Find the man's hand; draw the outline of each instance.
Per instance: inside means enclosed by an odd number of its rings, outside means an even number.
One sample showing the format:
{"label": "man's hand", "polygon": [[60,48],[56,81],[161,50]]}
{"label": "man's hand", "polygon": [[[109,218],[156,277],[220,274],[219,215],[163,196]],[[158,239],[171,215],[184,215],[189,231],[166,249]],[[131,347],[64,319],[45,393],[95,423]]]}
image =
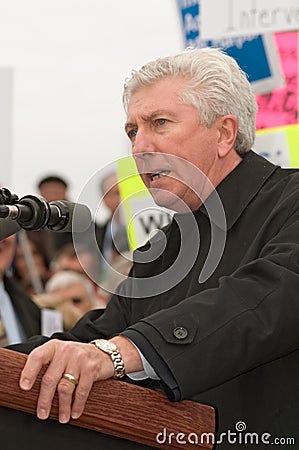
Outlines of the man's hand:
{"label": "man's hand", "polygon": [[[112,377],[114,373],[114,367],[111,359],[109,355],[101,351],[91,344],[63,341],[53,339],[32,351],[29,355],[20,378],[20,387],[24,390],[30,390],[34,384],[37,376],[43,366],[48,365],[42,380],[37,406],[37,416],[41,419],[47,419],[50,413],[52,401],[56,390],[58,391],[59,405],[59,421],[66,424],[71,418],[76,419],[80,417],[83,412],[90,391],[94,382],[98,380],[103,380]],[[131,372],[142,370],[142,364],[138,352],[133,344],[123,336],[118,336],[112,339],[120,350],[127,372]],[[68,374],[78,381],[77,385],[63,377],[64,374]]]}
{"label": "man's hand", "polygon": [[[59,422],[64,423],[69,421],[71,417],[76,419],[82,414],[85,404],[94,381],[106,379],[113,375],[113,365],[109,356],[97,349],[94,345],[88,344],[78,343],[70,341],[61,341],[53,339],[41,346],[33,350],[28,357],[27,361],[21,375],[20,382],[20,387],[25,390],[31,389],[42,366],[49,364],[49,365],[42,379],[39,397],[37,407],[37,416],[41,419],[45,419],[49,416],[52,402],[56,389],[58,390],[59,404]],[[62,377],[64,373],[70,374],[78,381],[77,385]]]}

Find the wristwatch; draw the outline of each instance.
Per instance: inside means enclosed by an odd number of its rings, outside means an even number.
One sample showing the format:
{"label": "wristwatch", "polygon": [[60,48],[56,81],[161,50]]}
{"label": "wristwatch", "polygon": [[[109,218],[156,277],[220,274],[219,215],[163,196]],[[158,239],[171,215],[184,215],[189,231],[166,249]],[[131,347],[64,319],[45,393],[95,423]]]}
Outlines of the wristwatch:
{"label": "wristwatch", "polygon": [[90,342],[90,343],[95,345],[98,349],[106,353],[111,357],[114,367],[114,373],[113,378],[117,379],[122,378],[125,374],[125,370],[124,363],[120,354],[119,350],[115,344],[110,341],[103,339],[96,339]]}

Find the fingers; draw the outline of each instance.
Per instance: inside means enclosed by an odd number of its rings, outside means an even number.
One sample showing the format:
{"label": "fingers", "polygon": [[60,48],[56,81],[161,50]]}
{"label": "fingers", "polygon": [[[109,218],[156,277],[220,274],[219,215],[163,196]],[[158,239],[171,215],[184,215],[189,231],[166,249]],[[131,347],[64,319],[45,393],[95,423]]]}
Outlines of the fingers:
{"label": "fingers", "polygon": [[[37,404],[37,417],[43,420],[48,418],[51,410],[52,403],[56,390],[60,384],[62,380],[64,381],[67,388],[66,392],[70,393],[66,397],[66,401],[71,403],[72,399],[72,394],[75,388],[74,384],[62,378],[63,374],[65,371],[65,363],[60,357],[54,356],[53,360],[47,369],[42,379],[41,383],[39,396]],[[63,423],[67,420],[63,419]],[[60,397],[59,399],[59,405],[60,403]]]}
{"label": "fingers", "polygon": [[51,410],[52,401],[56,391],[58,391],[59,407],[59,421],[62,423],[67,423],[71,417],[75,419],[80,417],[82,413],[93,383],[99,377],[99,369],[102,361],[97,359],[101,356],[100,352],[96,351],[93,345],[54,340],[52,340],[36,349],[29,355],[21,375],[20,382],[20,387],[25,390],[30,390],[34,383],[39,372],[43,365],[48,364],[48,367],[43,376],[40,387],[40,391],[37,406],[37,417],[44,420],[48,418]]}
{"label": "fingers", "polygon": [[41,369],[43,365],[47,364],[51,359],[53,355],[55,345],[54,340],[47,343],[42,346],[37,348],[30,353],[28,357],[25,365],[22,371],[20,379],[20,388],[24,390],[30,390],[35,382],[37,376]]}
{"label": "fingers", "polygon": [[72,369],[66,369],[65,374],[67,374],[69,378],[61,378],[57,387],[59,399],[59,419],[60,423],[66,423],[70,420],[71,412],[71,407],[73,399],[73,395],[75,391],[77,384],[69,380],[73,379],[77,381],[79,376],[78,374],[73,374]]}
{"label": "fingers", "polygon": [[71,416],[74,419],[78,419],[82,414],[93,383],[93,379],[89,376],[91,375],[83,372],[82,370],[80,377],[78,385],[76,386],[68,380],[62,378],[58,386],[59,402],[59,420],[61,423],[65,423],[69,421]]}

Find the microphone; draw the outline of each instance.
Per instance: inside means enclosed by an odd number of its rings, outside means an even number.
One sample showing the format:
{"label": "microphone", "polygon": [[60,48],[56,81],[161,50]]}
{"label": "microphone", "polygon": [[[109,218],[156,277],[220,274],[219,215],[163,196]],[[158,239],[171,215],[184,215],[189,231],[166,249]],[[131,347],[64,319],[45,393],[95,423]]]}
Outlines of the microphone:
{"label": "microphone", "polygon": [[2,240],[16,233],[21,230],[21,228],[15,220],[8,219],[4,219],[0,218],[0,240]]}
{"label": "microphone", "polygon": [[62,200],[55,201],[48,203],[43,197],[39,196],[28,195],[18,200],[13,204],[7,205],[0,204],[0,240],[17,232],[20,228],[37,231],[46,227],[51,230],[65,232],[82,232],[87,230],[91,223],[91,213],[89,209],[86,205]]}

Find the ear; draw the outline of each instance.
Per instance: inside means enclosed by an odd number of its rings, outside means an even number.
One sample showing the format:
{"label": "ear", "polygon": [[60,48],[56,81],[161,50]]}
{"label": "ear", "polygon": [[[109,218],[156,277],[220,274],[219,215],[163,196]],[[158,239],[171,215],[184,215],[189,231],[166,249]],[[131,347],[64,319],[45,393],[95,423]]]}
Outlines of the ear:
{"label": "ear", "polygon": [[218,123],[219,127],[218,129],[219,133],[218,144],[218,156],[221,158],[226,156],[234,147],[237,134],[238,130],[238,122],[237,118],[233,115],[225,115],[220,118]]}

